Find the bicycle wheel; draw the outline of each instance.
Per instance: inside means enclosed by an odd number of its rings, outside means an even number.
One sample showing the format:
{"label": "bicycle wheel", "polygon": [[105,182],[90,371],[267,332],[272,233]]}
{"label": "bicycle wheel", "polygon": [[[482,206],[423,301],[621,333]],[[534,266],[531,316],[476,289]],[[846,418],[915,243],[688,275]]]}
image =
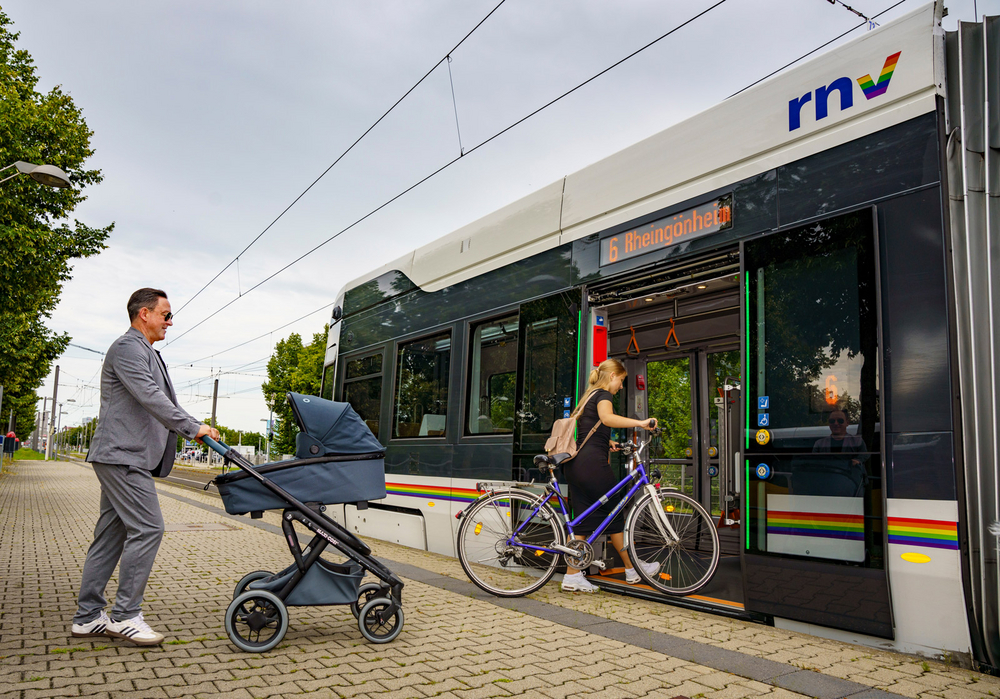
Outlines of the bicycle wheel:
{"label": "bicycle wheel", "polygon": [[[701,505],[691,498],[673,491],[657,491],[657,499],[648,495],[636,501],[626,524],[628,553],[637,572],[649,585],[664,593],[677,596],[691,594],[704,586],[712,577],[718,565],[720,548],[718,532],[712,519]],[[676,538],[669,532],[672,528]],[[662,519],[656,510],[663,513]]]}
{"label": "bicycle wheel", "polygon": [[514,597],[526,595],[544,586],[554,574],[561,554],[532,550],[522,545],[547,546],[565,543],[560,519],[549,505],[543,505],[536,514],[537,497],[527,492],[510,491],[495,494],[479,500],[464,514],[458,533],[457,551],[462,567],[472,582],[485,591],[500,597]]}

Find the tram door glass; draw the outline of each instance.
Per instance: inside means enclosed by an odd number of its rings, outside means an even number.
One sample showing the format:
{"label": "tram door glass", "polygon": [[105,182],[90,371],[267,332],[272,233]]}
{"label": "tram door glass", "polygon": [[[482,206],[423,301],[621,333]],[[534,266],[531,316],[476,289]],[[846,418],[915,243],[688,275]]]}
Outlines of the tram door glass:
{"label": "tram door glass", "polygon": [[740,377],[740,351],[736,349],[724,351],[711,351],[702,349],[687,355],[664,359],[649,359],[646,364],[649,416],[656,418],[662,430],[660,438],[651,444],[651,461],[663,475],[663,482],[699,499],[712,514],[721,514],[719,475],[722,466],[731,467],[733,456],[720,454],[720,430],[719,409],[714,400],[725,386],[725,379]]}
{"label": "tram door glass", "polygon": [[871,212],[866,210],[749,242],[745,247],[747,322],[748,417],[746,434],[748,521],[746,546],[749,552],[813,558],[879,569],[884,566],[878,358],[877,273]]}
{"label": "tram door glass", "polygon": [[646,367],[648,386],[648,415],[656,419],[662,431],[660,438],[652,443],[650,453],[653,462],[663,475],[663,482],[679,489],[686,494],[694,496],[694,423],[692,413],[691,356],[684,356],[670,359],[647,362]]}
{"label": "tram door glass", "polygon": [[575,384],[578,352],[577,333],[579,320],[578,297],[567,292],[523,304],[520,309],[517,334],[518,350],[513,429],[514,479],[525,479],[532,467],[532,457],[542,452],[555,420],[563,418],[575,406],[576,396]]}

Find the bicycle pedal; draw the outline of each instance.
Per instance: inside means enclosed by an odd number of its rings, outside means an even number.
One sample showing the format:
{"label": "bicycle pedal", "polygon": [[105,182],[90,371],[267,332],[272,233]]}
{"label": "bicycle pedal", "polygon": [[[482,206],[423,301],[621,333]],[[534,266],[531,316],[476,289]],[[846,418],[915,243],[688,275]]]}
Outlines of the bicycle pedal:
{"label": "bicycle pedal", "polygon": [[606,570],[607,566],[605,562],[603,561],[592,561],[591,565],[598,568],[598,569],[602,571]]}

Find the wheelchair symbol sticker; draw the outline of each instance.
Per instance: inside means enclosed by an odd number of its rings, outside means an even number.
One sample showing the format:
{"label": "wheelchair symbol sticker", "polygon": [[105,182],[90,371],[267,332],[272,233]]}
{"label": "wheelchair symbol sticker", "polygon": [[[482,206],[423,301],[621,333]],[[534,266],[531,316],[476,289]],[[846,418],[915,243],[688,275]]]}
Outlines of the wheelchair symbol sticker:
{"label": "wheelchair symbol sticker", "polygon": [[759,396],[758,399],[758,410],[765,410],[769,409],[769,396]]}
{"label": "wheelchair symbol sticker", "polygon": [[769,427],[769,413],[762,413],[758,415],[758,427]]}
{"label": "wheelchair symbol sticker", "polygon": [[564,410],[563,413],[563,417],[565,418],[569,418],[571,415],[571,411],[569,410]]}
{"label": "wheelchair symbol sticker", "polygon": [[771,470],[768,464],[764,463],[760,463],[756,468],[756,472],[757,476],[761,479],[768,479],[771,474]]}

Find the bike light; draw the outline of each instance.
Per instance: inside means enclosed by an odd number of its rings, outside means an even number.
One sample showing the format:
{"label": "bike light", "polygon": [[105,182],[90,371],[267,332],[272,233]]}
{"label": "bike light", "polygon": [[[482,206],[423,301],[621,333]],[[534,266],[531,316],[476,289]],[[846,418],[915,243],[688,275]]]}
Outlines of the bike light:
{"label": "bike light", "polygon": [[474,530],[474,534],[478,536],[481,533],[483,526],[482,522],[478,522]]}
{"label": "bike light", "polygon": [[669,505],[664,509],[668,512],[674,512],[675,508],[673,505]]}
{"label": "bike light", "polygon": [[671,575],[666,573],[660,573],[659,577],[662,579],[667,580],[671,580]]}

